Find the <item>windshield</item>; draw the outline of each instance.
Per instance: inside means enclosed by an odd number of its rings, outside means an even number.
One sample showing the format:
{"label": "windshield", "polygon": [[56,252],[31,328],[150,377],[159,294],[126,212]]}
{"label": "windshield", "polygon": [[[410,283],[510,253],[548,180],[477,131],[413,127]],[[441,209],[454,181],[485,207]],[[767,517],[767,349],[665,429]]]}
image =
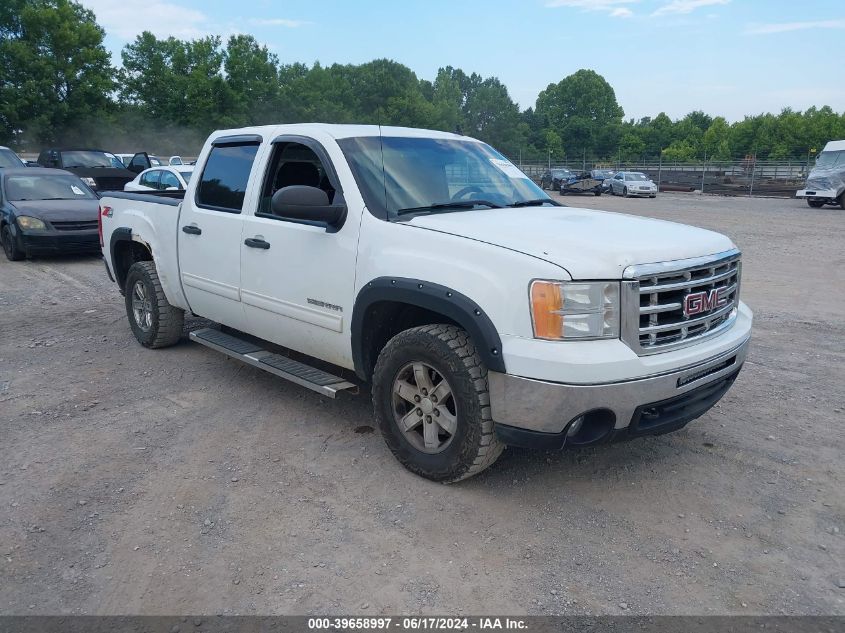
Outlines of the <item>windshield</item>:
{"label": "windshield", "polygon": [[190,180],[191,176],[193,172],[191,171],[179,171],[179,173],[185,182],[188,183]]}
{"label": "windshield", "polygon": [[351,167],[357,183],[371,212],[382,218],[390,219],[402,215],[402,211],[432,212],[436,209],[455,211],[477,208],[481,206],[493,207],[538,200],[536,204],[551,201],[545,193],[514,165],[488,145],[476,141],[435,138],[403,137],[374,137],[341,138],[339,144]]}
{"label": "windshield", "polygon": [[604,170],[598,169],[593,172],[595,178],[600,178],[604,179],[611,178],[615,173],[611,170]]}
{"label": "windshield", "polygon": [[570,170],[562,169],[557,170],[552,170],[552,176],[556,178],[570,177],[574,174]]}
{"label": "windshield", "polygon": [[3,148],[4,149],[0,149],[0,168],[4,167],[9,168],[21,167],[25,166],[24,162],[11,150]]}
{"label": "windshield", "polygon": [[625,180],[632,181],[649,181],[648,177],[641,173],[634,172],[625,174]]}
{"label": "windshield", "polygon": [[45,200],[57,199],[61,200],[78,199],[96,199],[96,195],[77,177],[70,175],[43,175],[10,176],[6,180],[5,185],[6,195],[9,200],[16,201]]}
{"label": "windshield", "polygon": [[63,168],[90,168],[94,167],[117,168],[124,168],[124,164],[114,155],[106,152],[85,150],[71,150],[62,152],[62,164]]}
{"label": "windshield", "polygon": [[818,157],[816,163],[816,168],[827,169],[835,167],[845,167],[845,150],[838,151],[832,151],[822,152]]}

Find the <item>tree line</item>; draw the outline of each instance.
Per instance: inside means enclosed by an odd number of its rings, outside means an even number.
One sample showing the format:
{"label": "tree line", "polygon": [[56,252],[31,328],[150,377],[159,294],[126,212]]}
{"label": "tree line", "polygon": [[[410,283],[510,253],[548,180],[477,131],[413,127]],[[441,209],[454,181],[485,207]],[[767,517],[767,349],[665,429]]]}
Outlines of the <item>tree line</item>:
{"label": "tree line", "polygon": [[103,44],[105,33],[93,12],[70,0],[4,0],[0,7],[0,143],[31,152],[53,143],[101,146],[117,151],[150,150],[195,154],[207,134],[215,129],[267,123],[322,122],[397,125],[455,131],[482,139],[513,158],[559,161],[584,157],[631,161],[662,156],[665,160],[728,160],[753,154],[759,159],[805,159],[829,140],[845,138],[845,114],[828,107],[754,115],[732,123],[697,110],[676,121],[663,113],[637,120],[626,119],[612,87],[594,70],[582,69],[549,85],[538,97],[534,106],[521,111],[499,79],[445,66],[432,80],[419,78],[409,67],[385,58],[358,65],[285,63],[250,35],[212,36],[191,40],[161,39],[146,31],[121,50],[122,65],[116,68]]}

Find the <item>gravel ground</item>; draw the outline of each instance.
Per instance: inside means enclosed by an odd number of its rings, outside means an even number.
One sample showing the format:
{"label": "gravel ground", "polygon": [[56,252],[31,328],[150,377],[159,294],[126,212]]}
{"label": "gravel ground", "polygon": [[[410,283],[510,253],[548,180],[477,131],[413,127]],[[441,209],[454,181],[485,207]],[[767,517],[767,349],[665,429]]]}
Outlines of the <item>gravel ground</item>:
{"label": "gravel ground", "polygon": [[810,209],[799,201],[664,194],[655,200],[567,196],[565,203],[675,220],[725,232],[744,250],[743,298],[756,312],[755,335],[748,362],[732,391],[710,413],[678,433],[602,448],[551,454],[509,449],[491,470],[459,485],[441,486],[416,477],[398,466],[373,428],[367,395],[331,401],[191,343],[153,352],[139,347],[128,328],[121,299],[96,258],[41,259],[15,264],[0,259],[0,614],[344,613],[675,614],[845,614],[845,483],[842,465],[845,412],[845,211]]}

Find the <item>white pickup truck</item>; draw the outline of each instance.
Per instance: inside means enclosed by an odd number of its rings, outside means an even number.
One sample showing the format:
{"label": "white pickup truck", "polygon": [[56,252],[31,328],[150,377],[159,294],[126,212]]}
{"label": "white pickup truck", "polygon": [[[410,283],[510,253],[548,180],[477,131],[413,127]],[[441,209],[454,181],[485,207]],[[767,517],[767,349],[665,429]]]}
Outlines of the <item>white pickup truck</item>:
{"label": "white pickup truck", "polygon": [[732,385],[746,358],[753,315],[740,300],[741,252],[723,235],[674,223],[559,205],[492,147],[468,137],[433,131],[375,126],[299,124],[216,131],[205,144],[186,192],[162,194],[107,193],[101,200],[101,239],[107,271],[124,295],[130,325],[140,344],[153,348],[176,344],[182,336],[185,311],[225,326],[190,331],[189,339],[331,397],[370,382],[376,419],[387,443],[402,465],[425,477],[446,483],[469,477],[493,463],[506,445],[546,448],[578,447],[677,430],[709,410]]}

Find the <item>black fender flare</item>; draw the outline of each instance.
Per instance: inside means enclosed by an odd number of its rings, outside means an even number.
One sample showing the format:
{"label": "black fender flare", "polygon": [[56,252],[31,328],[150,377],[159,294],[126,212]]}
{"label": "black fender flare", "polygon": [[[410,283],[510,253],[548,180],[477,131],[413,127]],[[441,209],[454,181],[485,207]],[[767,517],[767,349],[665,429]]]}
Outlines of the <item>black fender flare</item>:
{"label": "black fender flare", "polygon": [[441,314],[453,321],[468,332],[486,366],[493,371],[505,372],[501,341],[498,331],[482,308],[464,294],[442,285],[415,279],[394,277],[380,277],[369,282],[360,290],[356,298],[351,323],[352,355],[356,373],[365,380],[369,380],[365,347],[367,337],[364,328],[364,318],[372,304],[386,301],[412,305]]}
{"label": "black fender flare", "polygon": [[[133,239],[132,229],[128,227],[119,227],[113,230],[109,240],[109,252],[111,264],[113,268],[114,280],[119,286],[123,285],[117,270],[117,260],[115,256],[116,247],[119,243],[126,242],[135,242],[140,244],[149,250],[149,245],[143,242]],[[119,291],[123,292],[122,286]]]}

